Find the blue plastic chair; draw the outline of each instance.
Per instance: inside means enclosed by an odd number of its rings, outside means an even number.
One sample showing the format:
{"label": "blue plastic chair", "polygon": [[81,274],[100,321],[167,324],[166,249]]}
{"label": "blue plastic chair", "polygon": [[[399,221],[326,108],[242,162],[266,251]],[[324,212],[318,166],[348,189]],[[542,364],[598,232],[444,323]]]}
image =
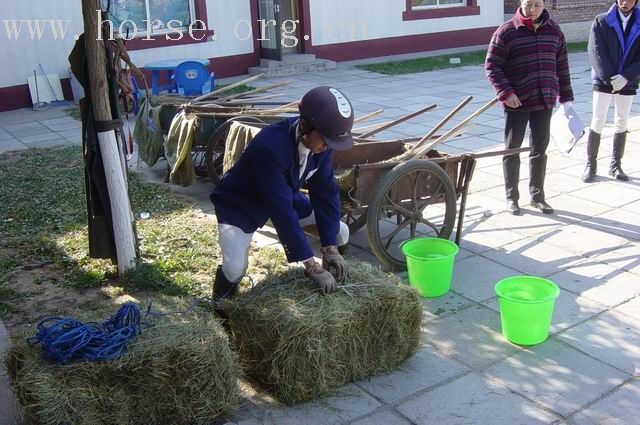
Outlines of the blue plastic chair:
{"label": "blue plastic chair", "polygon": [[185,61],[178,65],[174,74],[172,77],[175,81],[178,93],[185,95],[200,95],[208,93],[214,89],[215,78],[214,77],[214,73],[209,73],[207,67],[200,63],[195,61]]}

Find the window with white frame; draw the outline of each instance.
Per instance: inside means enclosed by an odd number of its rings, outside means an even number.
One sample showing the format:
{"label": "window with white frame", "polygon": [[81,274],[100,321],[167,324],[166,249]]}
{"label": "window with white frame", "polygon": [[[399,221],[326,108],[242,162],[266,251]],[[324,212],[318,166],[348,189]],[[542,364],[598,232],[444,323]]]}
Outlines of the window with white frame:
{"label": "window with white frame", "polygon": [[411,4],[412,6],[412,10],[423,10],[437,8],[446,7],[467,6],[467,0],[412,0]]}
{"label": "window with white frame", "polygon": [[[124,34],[128,32],[135,36],[151,35],[186,30],[195,19],[195,9],[193,0],[111,0],[110,8],[108,17],[115,31]],[[106,0],[102,0],[103,8],[106,8]]]}

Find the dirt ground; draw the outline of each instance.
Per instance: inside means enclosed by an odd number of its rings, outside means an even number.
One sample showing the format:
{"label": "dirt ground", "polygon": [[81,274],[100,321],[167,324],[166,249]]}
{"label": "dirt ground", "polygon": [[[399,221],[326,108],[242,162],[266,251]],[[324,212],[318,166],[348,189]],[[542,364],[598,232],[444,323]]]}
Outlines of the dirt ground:
{"label": "dirt ground", "polygon": [[37,323],[45,317],[56,316],[73,316],[82,311],[92,311],[98,314],[104,313],[105,318],[116,310],[118,306],[125,302],[134,299],[128,295],[121,295],[121,288],[107,285],[103,287],[82,289],[70,288],[59,285],[64,279],[64,272],[54,264],[29,264],[23,269],[15,272],[10,275],[6,286],[16,291],[16,297],[8,303],[10,308],[3,316],[3,321],[11,336],[30,336],[36,332]]}

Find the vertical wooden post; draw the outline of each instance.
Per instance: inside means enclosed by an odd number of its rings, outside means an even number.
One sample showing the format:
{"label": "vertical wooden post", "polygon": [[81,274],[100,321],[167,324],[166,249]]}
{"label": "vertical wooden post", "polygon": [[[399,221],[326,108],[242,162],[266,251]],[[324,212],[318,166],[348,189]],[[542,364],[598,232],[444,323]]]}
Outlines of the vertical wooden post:
{"label": "vertical wooden post", "polygon": [[[114,130],[97,134],[102,155],[105,174],[111,205],[111,210],[117,255],[118,270],[121,277],[126,271],[136,267],[135,238],[133,230],[133,219],[127,187],[120,158],[119,145],[116,138]],[[82,0],[85,38],[85,47],[89,73],[88,78],[90,86],[92,107],[96,121],[108,121],[112,120],[107,73],[107,55],[103,40],[98,40],[99,30],[102,20],[100,16],[100,0]],[[102,37],[110,37],[107,33]]]}

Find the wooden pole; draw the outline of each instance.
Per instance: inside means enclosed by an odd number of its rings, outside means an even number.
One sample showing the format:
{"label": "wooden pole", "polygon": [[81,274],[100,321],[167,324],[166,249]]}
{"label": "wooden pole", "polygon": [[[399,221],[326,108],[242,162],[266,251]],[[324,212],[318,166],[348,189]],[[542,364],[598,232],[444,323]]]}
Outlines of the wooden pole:
{"label": "wooden pole", "polygon": [[475,118],[483,113],[498,102],[498,98],[494,98],[465,119],[440,137],[432,142],[422,146],[420,149],[413,150],[406,154],[407,157],[419,158],[437,146],[453,137],[457,134]]}
{"label": "wooden pole", "polygon": [[453,110],[438,123],[437,123],[435,127],[422,138],[409,152],[410,153],[420,148],[421,147],[432,138],[434,137],[435,133],[443,127],[455,115],[474,98],[471,96],[469,96],[465,99]]}
{"label": "wooden pole", "polygon": [[[120,149],[114,130],[97,134],[102,155],[105,174],[110,200],[119,274],[122,277],[126,271],[136,267],[135,239],[133,228],[133,217],[125,179],[120,158]],[[104,41],[98,39],[98,31],[102,21],[99,0],[82,0],[85,37],[85,48],[88,65],[91,99],[94,116],[97,121],[109,121],[113,120],[109,98],[109,90],[107,74],[107,56]],[[107,32],[103,37],[110,37]]]}
{"label": "wooden pole", "polygon": [[361,138],[367,138],[403,122],[407,121],[426,112],[430,111],[436,108],[437,106],[436,104],[432,104],[415,112],[408,114],[381,126],[364,134],[359,136]]}
{"label": "wooden pole", "polygon": [[360,117],[354,119],[354,124],[362,122],[370,119],[383,113],[385,109],[380,109],[373,112]]}

